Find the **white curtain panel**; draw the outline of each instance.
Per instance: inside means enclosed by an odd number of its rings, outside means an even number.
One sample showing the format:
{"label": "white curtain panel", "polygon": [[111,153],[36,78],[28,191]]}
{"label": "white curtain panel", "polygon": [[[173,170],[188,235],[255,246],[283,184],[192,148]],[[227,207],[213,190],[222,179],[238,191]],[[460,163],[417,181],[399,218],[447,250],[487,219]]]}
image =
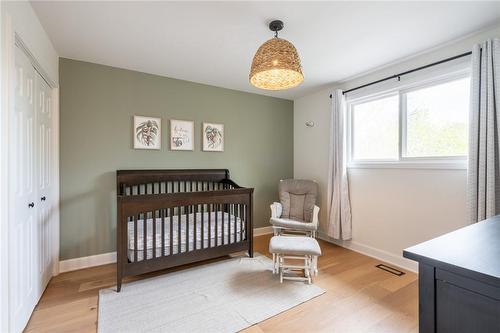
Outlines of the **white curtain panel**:
{"label": "white curtain panel", "polygon": [[474,46],[472,54],[471,103],[469,129],[468,191],[467,196],[469,215],[469,222],[474,223],[485,219],[500,213],[500,171],[499,167],[500,147],[499,137],[500,133],[500,39],[496,38]]}
{"label": "white curtain panel", "polygon": [[352,238],[351,225],[351,213],[349,195],[349,188],[347,175],[346,162],[346,106],[345,99],[341,90],[337,90],[332,93],[331,103],[330,141],[329,152],[329,168],[328,191],[328,225],[327,234],[335,239],[347,240]]}

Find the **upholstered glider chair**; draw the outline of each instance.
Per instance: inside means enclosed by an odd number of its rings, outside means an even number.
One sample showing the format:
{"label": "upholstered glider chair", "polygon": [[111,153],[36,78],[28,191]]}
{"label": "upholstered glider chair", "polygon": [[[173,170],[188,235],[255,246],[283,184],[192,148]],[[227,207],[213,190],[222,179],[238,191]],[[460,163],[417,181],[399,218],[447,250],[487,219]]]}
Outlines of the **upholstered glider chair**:
{"label": "upholstered glider chair", "polygon": [[316,232],[318,228],[318,217],[320,208],[315,205],[318,193],[318,184],[310,180],[286,179],[279,182],[279,194],[280,202],[274,202],[271,206],[271,216],[270,223],[273,227],[274,233],[276,235],[291,233],[305,234],[312,237],[316,237]]}

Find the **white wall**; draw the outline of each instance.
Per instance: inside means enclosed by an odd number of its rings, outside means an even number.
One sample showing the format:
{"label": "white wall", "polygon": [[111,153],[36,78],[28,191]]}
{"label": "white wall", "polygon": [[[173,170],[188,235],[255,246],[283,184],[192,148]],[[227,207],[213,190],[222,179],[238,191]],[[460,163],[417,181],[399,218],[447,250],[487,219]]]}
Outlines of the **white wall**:
{"label": "white wall", "polygon": [[[413,270],[417,267],[415,263],[402,258],[402,250],[407,247],[459,228],[466,225],[466,169],[388,169],[366,168],[364,169],[349,169],[350,193],[352,213],[353,234],[352,241],[339,243],[339,244]],[[336,83],[294,101],[294,178],[305,178],[318,180],[321,188],[320,202],[321,210],[320,225],[324,228],[326,221],[326,199],[328,168],[329,122],[330,100],[329,95],[334,88],[346,89],[472,50],[472,45],[491,37],[500,36],[500,25],[491,28],[409,58],[405,59],[343,82]],[[309,128],[304,125],[306,121],[315,121],[315,127]]]}
{"label": "white wall", "polygon": [[58,55],[38,19],[29,2],[25,1],[13,2],[0,1],[0,45],[1,49],[0,64],[0,332],[8,332],[8,270],[8,252],[6,248],[8,231],[7,216],[8,201],[7,188],[7,151],[8,145],[7,141],[9,128],[8,123],[8,111],[9,106],[8,87],[11,80],[8,69],[11,64],[9,54],[12,49],[14,40],[13,36],[14,32],[19,35],[29,50],[35,57],[43,69],[53,82],[58,83]]}

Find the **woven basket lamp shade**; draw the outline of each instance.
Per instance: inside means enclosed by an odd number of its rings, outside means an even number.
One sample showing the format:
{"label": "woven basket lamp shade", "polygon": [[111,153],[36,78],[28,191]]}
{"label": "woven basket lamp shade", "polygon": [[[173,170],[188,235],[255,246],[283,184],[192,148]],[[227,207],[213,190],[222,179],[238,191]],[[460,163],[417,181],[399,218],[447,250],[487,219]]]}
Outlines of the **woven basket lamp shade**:
{"label": "woven basket lamp shade", "polygon": [[279,21],[273,21],[269,26],[272,31],[275,31],[275,37],[267,41],[259,47],[253,59],[249,77],[251,84],[259,88],[269,90],[282,90],[291,88],[299,85],[304,79],[299,56],[295,47],[288,41],[277,37],[277,32],[283,28],[283,22]]}

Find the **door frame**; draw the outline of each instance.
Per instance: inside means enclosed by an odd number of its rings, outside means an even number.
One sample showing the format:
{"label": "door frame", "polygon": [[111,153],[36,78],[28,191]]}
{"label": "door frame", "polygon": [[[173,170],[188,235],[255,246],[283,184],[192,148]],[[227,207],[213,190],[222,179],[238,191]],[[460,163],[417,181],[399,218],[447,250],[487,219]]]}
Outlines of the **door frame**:
{"label": "door frame", "polygon": [[7,162],[9,157],[9,120],[13,110],[13,95],[15,91],[14,56],[15,47],[19,47],[26,55],[37,72],[45,80],[52,90],[52,116],[52,124],[54,139],[53,144],[52,179],[54,180],[52,197],[54,198],[54,208],[51,223],[51,241],[53,245],[52,254],[53,269],[52,273],[53,277],[59,273],[59,216],[60,206],[59,183],[59,88],[56,82],[47,73],[13,27],[12,17],[6,13],[0,27],[0,45],[1,49],[0,78],[0,172],[0,208],[0,296],[0,331],[9,331],[10,323],[10,316],[9,305],[10,301],[9,288],[9,277],[8,270],[10,257],[9,252],[10,245],[9,222],[9,186],[7,186],[9,177],[9,167]]}

